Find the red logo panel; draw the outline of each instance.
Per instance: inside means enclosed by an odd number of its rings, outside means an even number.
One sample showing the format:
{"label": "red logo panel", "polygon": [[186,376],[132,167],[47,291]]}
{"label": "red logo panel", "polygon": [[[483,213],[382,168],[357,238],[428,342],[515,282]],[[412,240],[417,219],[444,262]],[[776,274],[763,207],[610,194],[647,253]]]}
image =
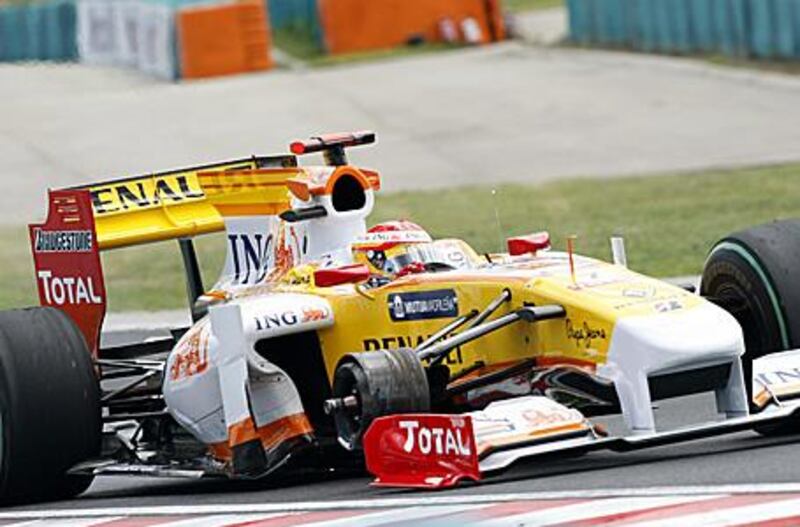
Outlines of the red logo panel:
{"label": "red logo panel", "polygon": [[480,477],[477,452],[471,418],[467,416],[424,414],[407,414],[379,418],[375,420],[366,433],[363,442],[368,470],[376,476],[375,485],[432,488],[454,487],[461,479],[468,478],[478,481]]}
{"label": "red logo panel", "polygon": [[46,223],[29,225],[29,233],[36,273],[35,277],[41,305],[55,307],[67,313],[80,328],[93,355],[97,357],[100,331],[106,310],[106,295],[89,191],[79,190],[50,191],[48,216]]}

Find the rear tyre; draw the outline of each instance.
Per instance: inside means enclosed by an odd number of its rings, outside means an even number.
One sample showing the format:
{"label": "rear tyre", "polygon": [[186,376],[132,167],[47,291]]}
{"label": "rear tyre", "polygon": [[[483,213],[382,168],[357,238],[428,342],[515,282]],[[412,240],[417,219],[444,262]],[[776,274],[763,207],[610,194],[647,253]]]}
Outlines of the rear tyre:
{"label": "rear tyre", "polygon": [[[737,320],[743,329],[746,351],[742,360],[748,396],[752,401],[752,361],[765,354],[800,347],[800,220],[789,220],[770,223],[737,232],[718,242],[711,251],[704,267],[700,290],[701,294],[728,310]],[[771,434],[788,432],[786,427],[772,428],[758,431]]]}
{"label": "rear tyre", "polygon": [[69,468],[100,453],[101,425],[99,388],[90,354],[82,335],[70,318],[61,311],[51,308],[32,308],[0,312],[0,505],[70,498],[88,489],[93,477],[66,474]]}

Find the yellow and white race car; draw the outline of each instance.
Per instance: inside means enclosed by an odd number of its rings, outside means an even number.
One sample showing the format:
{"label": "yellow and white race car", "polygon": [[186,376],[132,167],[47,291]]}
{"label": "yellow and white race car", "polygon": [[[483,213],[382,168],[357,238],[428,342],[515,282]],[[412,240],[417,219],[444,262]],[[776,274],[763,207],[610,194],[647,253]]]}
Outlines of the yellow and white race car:
{"label": "yellow and white race car", "polygon": [[[553,250],[546,232],[510,238],[506,254],[480,254],[460,239],[434,239],[421,227],[405,219],[366,227],[381,180],[378,172],[348,165],[345,148],[375,142],[373,132],[323,136],[291,144],[292,154],[249,158],[50,192],[48,220],[29,227],[41,307],[0,313],[0,502],[66,497],[84,491],[96,474],[133,474],[198,477],[258,478],[307,463],[332,463],[363,458],[379,484],[424,487],[449,486],[464,478],[480,479],[528,456],[606,449],[623,451],[747,429],[784,432],[793,422],[792,396],[800,391],[800,352],[763,355],[797,347],[800,335],[800,288],[795,287],[800,243],[799,222],[784,222],[752,229],[725,239],[710,252],[699,294],[627,269],[623,240],[613,239],[613,263]],[[194,325],[175,329],[172,338],[102,349],[98,341],[107,305],[100,251],[172,239],[180,241]],[[707,391],[714,391],[721,420],[668,431],[656,430],[653,401]],[[191,238],[224,230],[227,255],[220,277],[210,288],[203,285]],[[590,417],[621,412],[629,433],[610,438]],[[298,166],[298,155],[322,151],[326,166]]]}

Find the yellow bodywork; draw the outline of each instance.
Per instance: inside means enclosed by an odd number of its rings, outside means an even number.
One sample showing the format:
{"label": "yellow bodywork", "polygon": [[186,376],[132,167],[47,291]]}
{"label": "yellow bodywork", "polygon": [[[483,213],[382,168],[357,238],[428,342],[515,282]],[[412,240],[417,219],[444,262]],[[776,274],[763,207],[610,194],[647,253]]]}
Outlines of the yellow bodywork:
{"label": "yellow bodywork", "polygon": [[189,237],[223,230],[225,215],[275,215],[289,208],[290,195],[287,186],[287,181],[304,173],[304,169],[295,167],[259,168],[257,158],[252,158],[158,174],[138,176],[84,187],[91,195],[96,233],[99,247],[103,250],[184,237]]}
{"label": "yellow bodywork", "polygon": [[569,364],[591,370],[605,362],[616,321],[625,317],[681,312],[705,301],[680,288],[639,274],[619,266],[587,258],[577,258],[576,281],[572,281],[566,256],[558,253],[543,253],[539,256],[497,265],[485,265],[473,270],[418,274],[404,277],[379,288],[365,289],[361,286],[313,287],[307,268],[302,281],[295,272],[290,290],[309,292],[326,298],[332,304],[335,320],[334,326],[318,331],[328,374],[331,379],[336,365],[346,353],[416,346],[454,318],[405,321],[393,321],[390,315],[389,296],[398,293],[453,290],[458,299],[458,315],[485,308],[507,288],[513,297],[495,312],[493,319],[525,305],[559,304],[566,309],[567,318],[544,321],[534,324],[519,322],[481,338],[453,351],[446,362],[453,374],[482,362],[483,366],[478,372],[534,357],[538,365]]}
{"label": "yellow bodywork", "polygon": [[[452,351],[446,363],[454,373],[483,364],[479,371],[535,357],[537,365],[566,364],[592,369],[606,361],[616,321],[621,317],[685,311],[705,301],[694,294],[608,263],[577,256],[574,278],[566,254],[543,252],[538,256],[512,257],[506,254],[491,255],[491,262],[479,256],[463,242],[455,240],[473,262],[469,269],[405,276],[381,287],[366,289],[363,284],[322,288],[314,285],[312,264],[291,268],[274,282],[261,284],[233,294],[243,296],[282,291],[304,292],[325,297],[333,308],[335,324],[318,332],[329,379],[344,354],[387,348],[414,347],[451,321],[455,316],[403,321],[392,320],[388,306],[390,295],[429,291],[451,290],[458,299],[456,316],[484,309],[507,288],[513,297],[493,314],[495,318],[525,305],[557,304],[566,308],[566,318],[531,324],[519,322]],[[189,236],[222,230],[225,216],[277,215],[289,208],[292,192],[291,183],[299,181],[310,186],[318,169],[297,167],[292,159],[277,157],[270,168],[260,168],[257,157],[159,174],[141,176],[85,187],[91,194],[98,245],[105,249]],[[338,167],[365,178],[378,175],[352,167]]]}

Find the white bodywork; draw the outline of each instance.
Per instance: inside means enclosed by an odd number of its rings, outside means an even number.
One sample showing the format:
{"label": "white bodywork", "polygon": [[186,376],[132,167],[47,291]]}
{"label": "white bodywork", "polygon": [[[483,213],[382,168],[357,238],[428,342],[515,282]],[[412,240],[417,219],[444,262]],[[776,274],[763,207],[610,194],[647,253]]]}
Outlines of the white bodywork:
{"label": "white bodywork", "polygon": [[753,379],[753,395],[754,401],[760,408],[771,402],[782,404],[798,404],[800,400],[796,397],[800,394],[800,349],[769,354],[754,360],[752,373]]}
{"label": "white bodywork", "polygon": [[[287,374],[255,353],[254,346],[260,340],[330,327],[335,321],[329,302],[313,295],[281,293],[247,294],[249,289],[269,282],[270,272],[282,272],[302,263],[315,262],[324,268],[352,264],[352,243],[366,234],[366,219],[374,204],[373,189],[365,188],[363,205],[357,210],[336,211],[331,193],[309,193],[306,201],[294,196],[290,205],[297,210],[323,208],[327,215],[294,223],[284,222],[275,216],[237,216],[225,218],[228,249],[224,270],[215,288],[234,300],[210,308],[209,317],[186,333],[168,359],[164,393],[169,412],[201,441],[208,444],[225,442],[233,425],[249,418],[259,427],[304,411],[296,389]],[[597,377],[613,382],[627,423],[633,434],[650,434],[656,432],[648,377],[730,363],[730,376],[726,385],[717,389],[718,409],[730,417],[748,414],[740,358],[744,350],[743,334],[735,319],[722,309],[705,301],[698,305],[665,312],[619,317],[613,328],[606,363],[597,367]],[[597,272],[589,260],[576,258],[578,272],[586,286],[637,279],[621,266],[611,266]],[[336,172],[330,167],[311,172],[310,188],[321,189]],[[518,271],[521,277],[545,276],[559,269],[546,265],[536,269],[523,266]],[[526,260],[510,258],[500,271],[506,275]],[[567,265],[567,255],[553,252],[548,255],[562,267]],[[493,273],[491,269],[475,271]]]}
{"label": "white bodywork", "polygon": [[578,431],[585,432],[590,430],[590,426],[585,417],[577,410],[566,407],[544,396],[524,396],[491,403],[484,409],[480,411],[467,413],[472,419],[475,438],[479,448],[509,443],[521,437],[538,438]]}
{"label": "white bodywork", "polygon": [[[525,396],[489,404],[483,411],[464,414],[471,417],[476,444],[480,453],[493,448],[498,450],[480,461],[480,470],[485,473],[506,468],[520,458],[564,448],[574,445],[583,445],[597,440],[594,431],[588,420],[577,410],[568,408],[546,397],[538,396]],[[515,447],[505,450],[501,447],[510,445]],[[525,446],[526,441],[532,445]]]}
{"label": "white bodywork", "polygon": [[[277,216],[239,216],[225,217],[227,252],[224,269],[214,289],[236,300],[210,307],[208,317],[190,329],[169,356],[163,390],[167,408],[171,415],[200,441],[207,444],[225,443],[229,438],[231,427],[249,419],[259,428],[304,412],[296,387],[286,373],[257,354],[254,346],[259,340],[321,329],[334,324],[333,310],[325,299],[309,294],[271,292],[265,295],[247,295],[248,289],[268,281],[272,271],[280,272],[309,261],[322,262],[326,266],[345,265],[352,262],[350,244],[366,232],[366,219],[374,204],[373,189],[364,188],[365,202],[359,210],[335,211],[331,195],[314,195],[305,202],[293,197],[293,208],[324,207],[326,216],[295,223],[282,222]],[[314,169],[313,175],[315,183],[324,183],[333,172],[333,167]]]}
{"label": "white bodywork", "polygon": [[[273,216],[247,216],[225,218],[227,247],[226,258],[222,273],[218,283],[214,286],[214,290],[223,290],[260,283],[265,279],[271,269],[275,269],[276,247],[280,241],[279,236],[281,225],[280,218]],[[298,251],[297,247],[290,245],[289,250]]]}
{"label": "white bodywork", "polygon": [[[332,267],[352,263],[351,243],[366,232],[365,217],[372,211],[374,204],[374,195],[373,191],[367,191],[365,206],[358,210],[339,212],[305,223],[308,244],[307,249],[298,263],[317,262],[323,267]],[[314,201],[329,210],[333,210],[330,196],[320,196]],[[308,207],[310,203],[295,199],[293,203],[294,207]]]}
{"label": "white bodywork", "polygon": [[[295,332],[314,331],[334,324],[333,312],[327,301],[313,295],[293,294],[275,294],[270,296],[254,297],[211,308],[209,317],[187,332],[169,357],[163,392],[168,409],[176,420],[206,444],[226,442],[229,427],[251,416],[258,427],[263,426],[282,418],[304,412],[292,380],[279,368],[259,356],[254,349],[256,341]],[[186,357],[198,357],[195,363]]]}
{"label": "white bodywork", "polygon": [[[228,290],[263,283],[272,271],[288,264],[293,266],[311,262],[327,267],[346,265],[352,262],[351,243],[366,233],[366,218],[374,208],[374,190],[364,189],[365,204],[357,210],[335,211],[331,195],[313,196],[305,202],[293,196],[291,206],[296,209],[323,207],[327,216],[294,223],[285,223],[277,216],[234,216],[225,218],[227,249],[225,264],[214,290]],[[314,175],[324,180],[330,176],[331,168],[323,168]]]}
{"label": "white bodywork", "polygon": [[632,316],[621,318],[616,323],[609,349],[607,363],[598,367],[597,375],[614,382],[626,423],[634,434],[655,433],[655,423],[648,380],[653,375],[671,373],[704,367],[730,363],[730,376],[726,386],[717,389],[717,405],[719,411],[729,417],[747,415],[747,399],[741,365],[741,356],[744,352],[744,340],[740,326],[730,314],[715,305],[705,302],[693,308],[644,316]]}

